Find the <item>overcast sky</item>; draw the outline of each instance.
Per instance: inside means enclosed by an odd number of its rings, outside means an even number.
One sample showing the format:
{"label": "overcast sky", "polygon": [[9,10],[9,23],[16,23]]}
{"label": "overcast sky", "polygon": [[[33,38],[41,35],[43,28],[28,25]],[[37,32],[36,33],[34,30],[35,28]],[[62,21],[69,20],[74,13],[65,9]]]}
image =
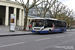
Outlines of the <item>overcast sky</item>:
{"label": "overcast sky", "polygon": [[[64,4],[68,6],[69,8],[74,10],[75,12],[75,5],[74,7],[75,3],[75,0],[58,0],[60,1]],[[30,4],[31,4],[33,0],[30,0]],[[26,0],[24,0],[25,2],[26,4]]]}
{"label": "overcast sky", "polygon": [[69,8],[74,10],[75,12],[75,0],[58,0],[60,1],[64,4],[68,6]]}

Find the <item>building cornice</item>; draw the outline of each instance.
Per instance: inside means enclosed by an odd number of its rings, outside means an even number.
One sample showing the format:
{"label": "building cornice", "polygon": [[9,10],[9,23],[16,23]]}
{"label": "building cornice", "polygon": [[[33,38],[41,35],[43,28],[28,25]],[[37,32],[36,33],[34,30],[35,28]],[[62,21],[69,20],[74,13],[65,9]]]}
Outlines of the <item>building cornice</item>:
{"label": "building cornice", "polygon": [[14,1],[12,1],[0,0],[0,5],[13,7],[19,8],[23,9],[22,5],[20,5],[22,4]]}
{"label": "building cornice", "polygon": [[7,0],[3,1],[5,0],[0,0],[0,2],[4,2],[14,4],[22,6],[21,5],[21,4],[17,2],[13,1],[5,1]]}

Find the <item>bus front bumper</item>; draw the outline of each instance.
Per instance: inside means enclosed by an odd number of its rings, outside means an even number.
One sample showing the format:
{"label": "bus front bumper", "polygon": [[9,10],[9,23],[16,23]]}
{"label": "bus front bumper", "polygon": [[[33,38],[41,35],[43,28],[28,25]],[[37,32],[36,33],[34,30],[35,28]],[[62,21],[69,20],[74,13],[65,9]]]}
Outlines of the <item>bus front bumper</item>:
{"label": "bus front bumper", "polygon": [[49,31],[31,31],[34,33],[49,33]]}

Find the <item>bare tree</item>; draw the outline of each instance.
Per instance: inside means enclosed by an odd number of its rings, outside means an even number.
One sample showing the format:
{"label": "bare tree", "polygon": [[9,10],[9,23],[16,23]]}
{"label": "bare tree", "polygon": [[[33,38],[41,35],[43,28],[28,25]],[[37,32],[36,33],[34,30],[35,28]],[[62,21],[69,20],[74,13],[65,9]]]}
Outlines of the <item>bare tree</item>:
{"label": "bare tree", "polygon": [[60,20],[62,20],[62,18],[65,19],[66,14],[65,10],[66,11],[67,6],[63,5],[62,4],[62,9],[59,10],[62,10],[58,12],[59,21]]}
{"label": "bare tree", "polygon": [[58,2],[55,3],[55,6],[54,4],[51,10],[49,10],[49,11],[52,17],[56,18],[60,20],[63,20],[67,22],[68,23],[66,24],[71,26],[74,20],[73,19],[75,14],[74,13],[72,9],[71,11],[68,7],[67,9],[67,6],[63,4],[63,3],[58,1]]}
{"label": "bare tree", "polygon": [[74,16],[74,14],[73,10],[68,9],[70,8],[64,8],[66,9],[62,9],[64,10],[60,12],[61,13],[57,15],[59,15],[59,20],[63,20],[66,21],[68,26],[72,24]]}
{"label": "bare tree", "polygon": [[37,14],[41,17],[45,18],[46,16],[45,17],[46,14],[50,9],[57,1],[58,0],[47,0],[47,1],[42,3],[41,6],[42,7],[37,7],[36,10],[37,8],[37,12],[40,12]]}
{"label": "bare tree", "polygon": [[61,4],[63,3],[58,1],[56,4],[55,2],[55,4],[52,8],[53,17],[56,18],[58,14],[62,11],[63,11],[64,8],[65,10],[66,6],[63,5],[65,4]]}
{"label": "bare tree", "polygon": [[42,3],[43,2],[45,1],[36,0],[33,0],[32,4],[30,6],[29,4],[30,0],[27,0],[26,4],[25,2],[24,4],[24,0],[20,0],[20,2],[19,2],[16,0],[14,1],[16,1],[22,5],[24,9],[25,16],[24,21],[24,29],[22,30],[26,30],[27,23],[28,11],[35,6],[36,6]]}

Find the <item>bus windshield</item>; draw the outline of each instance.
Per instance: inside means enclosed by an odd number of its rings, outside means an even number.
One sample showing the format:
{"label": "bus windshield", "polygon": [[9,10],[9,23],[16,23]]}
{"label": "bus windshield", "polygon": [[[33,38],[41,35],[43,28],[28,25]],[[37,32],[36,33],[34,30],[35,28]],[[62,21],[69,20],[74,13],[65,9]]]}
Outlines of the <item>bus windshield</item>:
{"label": "bus windshield", "polygon": [[42,27],[43,25],[43,20],[39,19],[34,19],[36,20],[32,20],[32,27]]}

